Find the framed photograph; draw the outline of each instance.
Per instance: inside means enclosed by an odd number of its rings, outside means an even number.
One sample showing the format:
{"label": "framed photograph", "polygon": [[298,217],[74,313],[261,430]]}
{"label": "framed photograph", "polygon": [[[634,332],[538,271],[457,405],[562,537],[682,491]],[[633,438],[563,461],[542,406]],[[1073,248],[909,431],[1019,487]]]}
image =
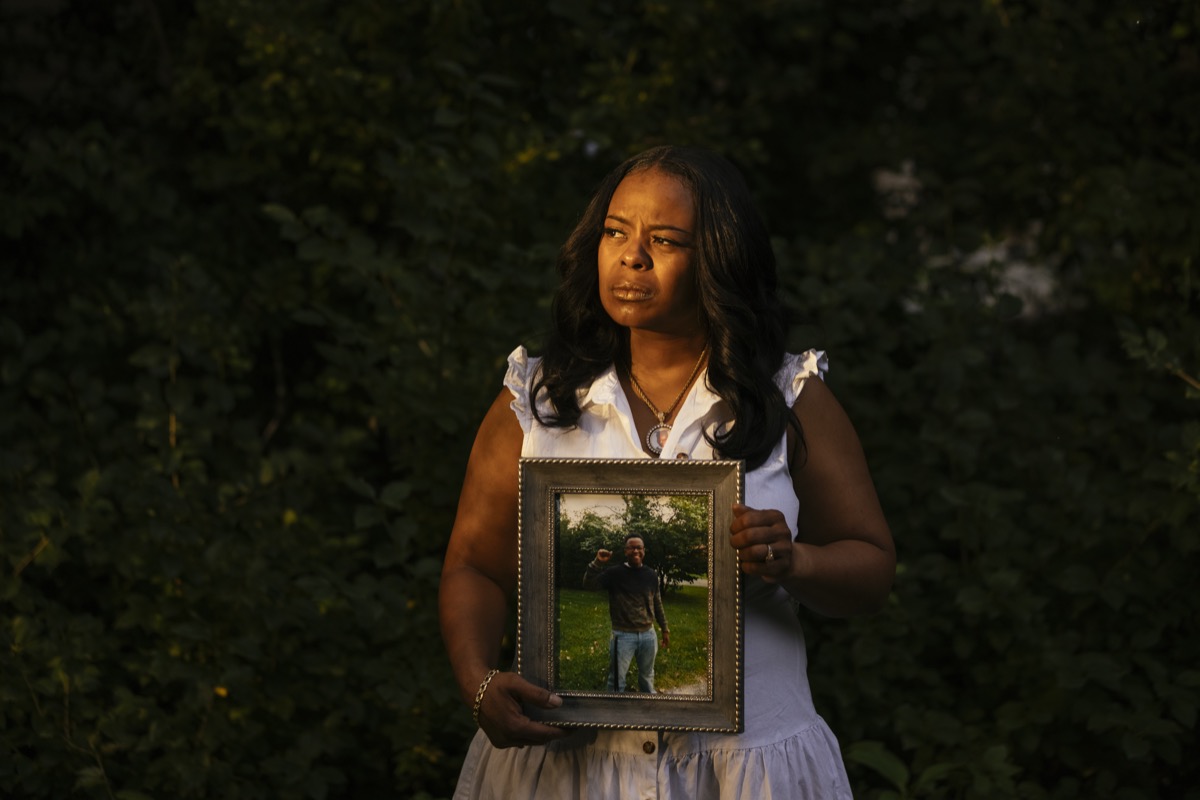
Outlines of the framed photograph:
{"label": "framed photograph", "polygon": [[734,503],[743,501],[744,462],[727,460],[522,459],[520,465],[519,585],[516,669],[523,677],[562,696],[564,705],[554,710],[526,708],[529,717],[560,726],[684,731],[741,732],[743,728],[743,615],[736,552],[727,544]]}

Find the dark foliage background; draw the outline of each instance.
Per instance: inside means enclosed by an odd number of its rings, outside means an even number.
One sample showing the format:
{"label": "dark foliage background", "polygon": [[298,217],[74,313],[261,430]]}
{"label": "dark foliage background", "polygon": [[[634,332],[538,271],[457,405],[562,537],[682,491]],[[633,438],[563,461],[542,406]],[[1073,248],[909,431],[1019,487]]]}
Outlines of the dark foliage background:
{"label": "dark foliage background", "polygon": [[556,250],[598,179],[623,156],[666,140],[716,147],[742,165],[777,238],[796,350],[815,345],[832,353],[831,383],[859,428],[900,549],[900,572],[886,612],[853,622],[809,619],[816,700],[845,746],[858,795],[867,798],[1199,798],[1200,613],[1200,383],[1200,225],[1200,9],[1192,0],[1036,2],[1010,0],[549,2],[456,0],[6,0],[0,8],[0,540],[4,654],[0,658],[0,795],[15,798],[379,798],[448,796],[470,727],[441,654],[434,607],[438,571],[474,426],[499,387],[508,350],[540,339]]}

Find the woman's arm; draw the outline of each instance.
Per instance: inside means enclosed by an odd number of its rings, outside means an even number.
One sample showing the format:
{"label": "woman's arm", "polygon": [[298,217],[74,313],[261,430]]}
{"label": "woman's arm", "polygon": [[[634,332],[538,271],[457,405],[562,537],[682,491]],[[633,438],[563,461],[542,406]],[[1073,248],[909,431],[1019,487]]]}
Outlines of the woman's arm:
{"label": "woman's arm", "polygon": [[[736,507],[732,533],[743,571],[783,585],[798,601],[818,612],[831,616],[847,616],[879,610],[889,594],[895,571],[895,548],[879,502],[858,437],[844,410],[822,381],[809,379],[792,407],[804,434],[805,449],[793,459],[792,478],[800,509],[795,540],[781,512]],[[768,544],[773,558],[765,561]]]}
{"label": "woman's arm", "polygon": [[[472,450],[443,567],[439,593],[439,609],[442,634],[461,695],[469,708],[474,706],[477,691],[490,669],[499,666],[500,647],[505,628],[508,599],[516,589],[518,557],[518,464],[524,434],[509,404],[512,396],[504,389],[483,419]],[[521,708],[522,702],[552,709],[562,701],[544,688],[536,687],[513,673],[500,673],[492,679],[482,700],[479,723],[494,745],[502,747],[542,743],[563,736],[563,730],[528,720]]]}

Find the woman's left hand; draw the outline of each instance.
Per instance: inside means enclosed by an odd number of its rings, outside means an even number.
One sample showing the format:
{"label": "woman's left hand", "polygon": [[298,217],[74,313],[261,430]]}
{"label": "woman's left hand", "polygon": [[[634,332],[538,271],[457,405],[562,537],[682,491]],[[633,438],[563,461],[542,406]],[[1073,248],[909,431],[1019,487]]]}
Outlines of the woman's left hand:
{"label": "woman's left hand", "polygon": [[776,582],[792,575],[795,562],[795,551],[793,535],[782,513],[776,509],[757,510],[736,502],[733,507],[733,520],[731,524],[731,544],[736,549],[740,570],[746,574],[758,576],[769,582]]}

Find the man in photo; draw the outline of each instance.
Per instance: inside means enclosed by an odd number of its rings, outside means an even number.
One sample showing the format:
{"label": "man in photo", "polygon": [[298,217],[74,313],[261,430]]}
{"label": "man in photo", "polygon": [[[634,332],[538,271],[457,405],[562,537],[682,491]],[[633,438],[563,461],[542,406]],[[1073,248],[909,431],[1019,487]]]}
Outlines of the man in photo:
{"label": "man in photo", "polygon": [[609,607],[612,628],[607,691],[625,692],[627,674],[633,659],[637,661],[639,691],[654,694],[654,668],[658,647],[658,639],[653,628],[656,622],[661,631],[663,647],[669,646],[670,634],[664,610],[656,571],[644,565],[645,545],[643,537],[629,534],[624,543],[625,563],[613,566],[608,565],[613,555],[612,551],[602,548],[597,551],[595,559],[587,566],[583,580],[583,588],[608,590]]}

